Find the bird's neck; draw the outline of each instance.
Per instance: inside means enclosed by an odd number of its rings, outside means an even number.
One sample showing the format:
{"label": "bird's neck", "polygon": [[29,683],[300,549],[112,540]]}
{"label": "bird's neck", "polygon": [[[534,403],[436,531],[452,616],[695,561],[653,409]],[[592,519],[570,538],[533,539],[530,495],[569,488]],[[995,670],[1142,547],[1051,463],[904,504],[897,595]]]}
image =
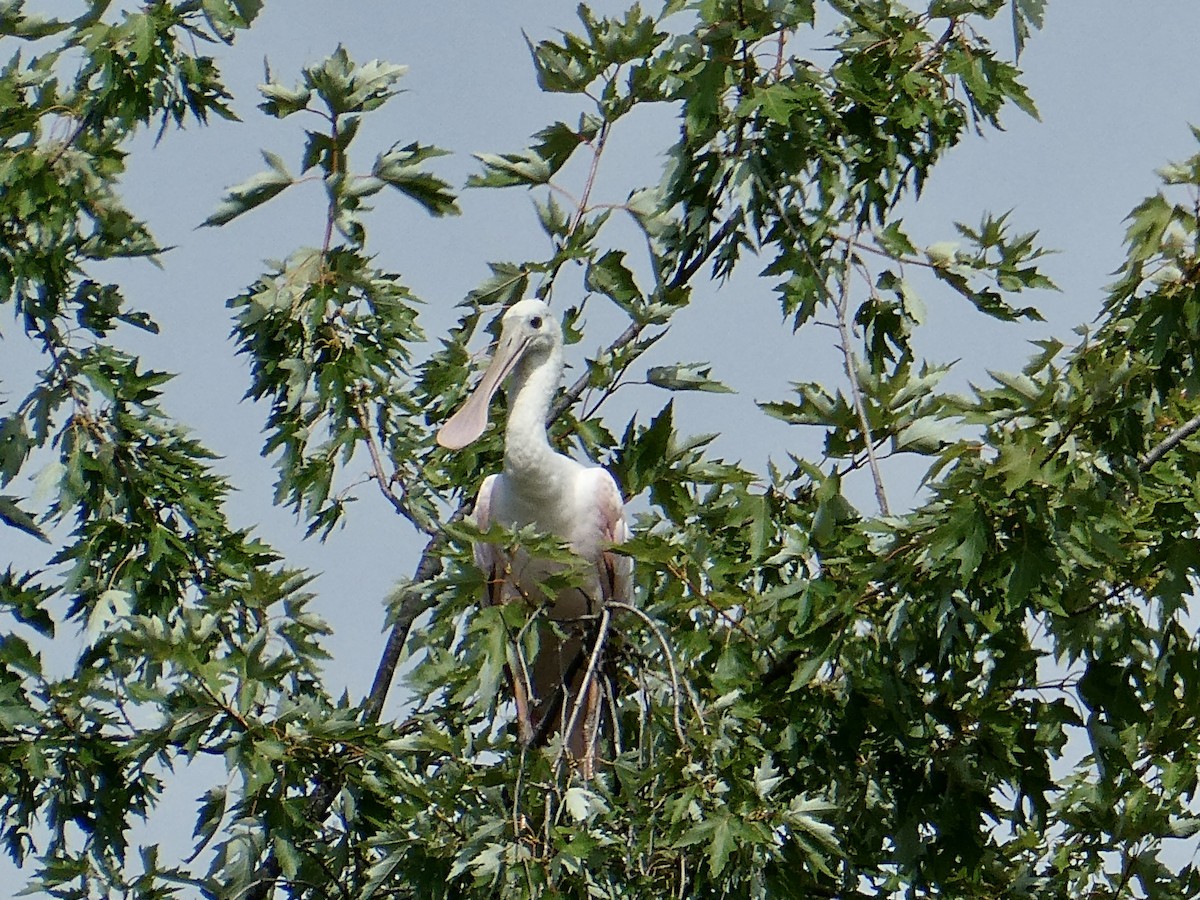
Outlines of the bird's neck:
{"label": "bird's neck", "polygon": [[512,374],[508,389],[509,404],[506,431],[505,454],[505,472],[516,479],[543,481],[553,468],[556,454],[549,444],[546,427],[546,420],[551,402],[560,381],[563,367],[561,351],[556,349],[547,355],[527,357]]}

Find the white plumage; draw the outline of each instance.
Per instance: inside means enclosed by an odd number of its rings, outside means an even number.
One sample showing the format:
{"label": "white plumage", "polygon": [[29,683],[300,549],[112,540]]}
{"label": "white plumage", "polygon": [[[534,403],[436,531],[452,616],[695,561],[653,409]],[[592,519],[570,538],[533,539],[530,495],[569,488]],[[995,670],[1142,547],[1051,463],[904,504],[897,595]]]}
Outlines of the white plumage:
{"label": "white plumage", "polygon": [[[550,448],[545,421],[563,372],[562,332],[545,303],[531,298],[513,305],[504,315],[497,350],[477,388],[438,432],[439,444],[458,450],[478,438],[486,426],[491,397],[507,379],[509,399],[503,471],[485,478],[477,496],[473,517],[481,530],[496,522],[515,529],[532,525],[536,531],[559,538],[589,564],[583,587],[564,591],[547,605],[548,614],[570,635],[570,622],[599,614],[607,601],[629,602],[631,561],[609,550],[629,537],[621,494],[612,476],[602,468],[584,465]],[[528,684],[518,666],[509,665],[522,741],[532,741],[558,692],[563,702],[555,705],[561,723],[575,722],[567,741],[586,778],[592,774],[598,737],[601,699],[597,672],[583,685],[592,649],[577,635],[560,640],[547,625],[541,631],[538,657],[531,663]],[[505,603],[522,598],[536,606],[548,600],[537,587],[548,565],[519,552],[510,560],[501,547],[481,543],[474,548],[475,560],[489,582],[488,602]],[[584,704],[579,714],[573,715],[576,703]],[[564,685],[569,673],[573,683]]]}

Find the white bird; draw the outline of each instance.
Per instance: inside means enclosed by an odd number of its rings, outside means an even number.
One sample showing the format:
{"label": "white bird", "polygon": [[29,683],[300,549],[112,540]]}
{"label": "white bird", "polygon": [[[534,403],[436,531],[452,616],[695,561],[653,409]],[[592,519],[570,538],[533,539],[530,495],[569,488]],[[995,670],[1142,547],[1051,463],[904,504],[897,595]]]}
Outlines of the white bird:
{"label": "white bird", "polygon": [[438,432],[437,442],[450,449],[461,449],[478,438],[487,426],[490,401],[501,383],[508,381],[508,410],[503,471],[485,478],[476,497],[473,519],[482,531],[497,522],[513,530],[532,525],[537,532],[560,539],[588,564],[584,584],[547,599],[538,584],[554,567],[519,551],[510,559],[501,546],[478,543],[474,548],[475,561],[488,580],[488,603],[506,603],[521,599],[535,606],[546,604],[548,614],[568,636],[559,638],[548,624],[540,628],[538,653],[527,679],[517,651],[512,651],[509,667],[521,740],[530,743],[548,715],[559,715],[558,731],[570,733],[565,740],[586,778],[593,773],[601,713],[601,695],[593,645],[569,629],[571,622],[607,620],[606,603],[629,601],[632,561],[609,550],[628,539],[629,531],[620,492],[612,476],[601,467],[586,466],[550,448],[545,419],[563,373],[562,331],[547,305],[535,298],[516,302],[502,317],[502,331],[495,354],[477,387]]}

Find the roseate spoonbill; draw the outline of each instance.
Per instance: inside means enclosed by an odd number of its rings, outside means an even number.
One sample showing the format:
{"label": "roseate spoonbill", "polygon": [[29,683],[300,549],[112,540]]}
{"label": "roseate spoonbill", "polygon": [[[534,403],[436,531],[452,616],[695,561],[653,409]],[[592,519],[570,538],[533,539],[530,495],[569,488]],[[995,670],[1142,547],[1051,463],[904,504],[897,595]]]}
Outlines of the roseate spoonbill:
{"label": "roseate spoonbill", "polygon": [[[601,694],[597,664],[608,621],[607,602],[629,602],[632,561],[609,550],[630,536],[622,499],[614,478],[603,468],[584,465],[550,448],[545,419],[563,373],[562,331],[557,320],[543,301],[525,298],[505,312],[495,354],[476,388],[438,432],[437,442],[450,449],[461,449],[478,438],[487,426],[489,404],[499,386],[507,380],[509,397],[503,470],[484,479],[476,498],[473,517],[480,530],[497,522],[514,529],[532,525],[538,532],[561,539],[588,564],[584,583],[548,599],[538,584],[554,567],[519,550],[510,558],[500,546],[483,543],[474,546],[475,561],[488,580],[488,603],[507,603],[521,599],[545,609],[566,636],[559,636],[549,624],[541,626],[537,658],[525,668],[515,646],[510,653],[507,670],[513,687],[520,738],[527,744],[553,727],[566,735],[564,741],[587,778],[593,773],[601,714]],[[583,640],[580,624],[588,620],[601,622],[594,642]]]}

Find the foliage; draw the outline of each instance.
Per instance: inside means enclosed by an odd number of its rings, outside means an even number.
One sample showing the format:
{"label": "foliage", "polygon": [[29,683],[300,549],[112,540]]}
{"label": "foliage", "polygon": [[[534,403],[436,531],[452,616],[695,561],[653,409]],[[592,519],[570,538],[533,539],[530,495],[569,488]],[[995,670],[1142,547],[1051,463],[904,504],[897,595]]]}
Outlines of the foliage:
{"label": "foliage", "polygon": [[[61,897],[813,896],[1118,896],[1179,897],[1200,895],[1200,872],[1163,862],[1164,840],[1195,834],[1200,667],[1188,613],[1197,573],[1200,281],[1197,246],[1200,155],[1162,170],[1163,189],[1130,213],[1127,256],[1096,325],[1072,348],[1048,340],[1029,365],[961,397],[938,387],[946,368],[918,357],[911,337],[926,322],[924,295],[945,294],[1003,322],[1038,317],[1023,292],[1054,287],[1037,266],[1044,250],[999,214],[924,246],[900,219],[946,153],[972,130],[996,127],[1008,106],[1037,115],[1017,71],[975,27],[1007,10],[1019,49],[1042,22],[1044,0],[940,2],[916,12],[885,0],[705,0],[603,17],[581,5],[577,27],[529,45],[539,87],[577,100],[578,122],[549,124],[523,149],[481,154],[472,189],[529,189],[549,248],[546,259],[491,262],[492,277],[465,298],[460,323],[432,348],[417,324],[418,300],[367,252],[367,200],[394,190],[434,217],[458,213],[454,189],[426,167],[443,150],[405,139],[360,168],[359,125],[396,96],[403,66],[353,61],[341,47],[290,87],[268,75],[260,108],[267,116],[322,124],[304,132],[299,173],[266,151],[267,170],[229,191],[205,224],[223,227],[307,178],[321,179],[327,198],[323,246],[297,249],[228,303],[278,475],[276,495],[318,537],[330,533],[367,477],[400,515],[431,540],[412,580],[397,589],[377,687],[360,702],[329,696],[321,670],[324,624],[309,612],[308,576],[227,518],[212,455],[159,405],[168,378],[120,348],[120,323],[155,332],[154,320],[94,274],[104,259],[161,256],[149,227],[123,206],[118,188],[133,135],[232,115],[216,63],[196,50],[253,26],[258,1],[156,2],[116,16],[97,0],[75,21],[42,19],[12,0],[0,5],[8,58],[0,77],[0,298],[44,360],[32,391],[17,403],[0,397],[0,525],[6,541],[39,537],[53,547],[44,567],[0,575],[0,768],[3,841],[34,889]],[[471,380],[468,347],[514,298],[581,296],[562,313],[568,339],[579,340],[584,302],[610,300],[626,321],[555,405],[553,439],[607,466],[645,509],[624,552],[636,559],[636,609],[620,610],[616,739],[601,776],[581,781],[554,747],[521,751],[499,685],[508,642],[534,612],[481,606],[464,514],[483,474],[498,467],[498,438],[449,455],[431,437]],[[845,364],[839,384],[804,383],[762,412],[825,434],[824,455],[755,473],[711,456],[708,437],[679,435],[666,391],[725,391],[708,361],[659,366],[630,378],[704,278],[723,279],[745,264],[764,270],[794,331],[830,326]],[[224,759],[229,775],[198,802],[193,857],[171,861],[127,841],[132,822],[157,806],[174,768],[206,754]],[[680,133],[658,185],[633,185],[621,205],[590,200],[608,138],[648,105],[677,118]],[[913,510],[891,510],[884,475],[892,456],[922,457],[929,465],[924,498]],[[401,650],[417,661],[405,686],[420,702],[407,722],[378,721]],[[655,413],[619,426],[603,417],[606,398],[639,382]],[[51,675],[33,639],[65,640],[85,635],[70,672]],[[842,493],[846,479],[869,478],[880,509],[857,510]],[[574,159],[590,163],[581,191],[566,192],[557,181]],[[645,246],[621,246],[613,217],[632,220]],[[544,537],[492,534],[554,556]],[[21,493],[35,466],[45,500]]]}

